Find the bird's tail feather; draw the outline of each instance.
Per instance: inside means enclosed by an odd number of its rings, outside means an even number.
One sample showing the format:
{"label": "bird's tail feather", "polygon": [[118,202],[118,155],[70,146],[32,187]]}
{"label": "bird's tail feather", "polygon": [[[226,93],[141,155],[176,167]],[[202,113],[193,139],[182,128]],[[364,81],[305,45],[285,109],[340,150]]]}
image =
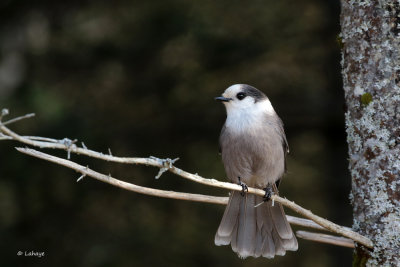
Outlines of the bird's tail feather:
{"label": "bird's tail feather", "polygon": [[243,196],[237,191],[233,191],[230,197],[221,222],[215,237],[215,245],[227,245],[231,243],[232,248],[241,258],[245,258],[249,256],[256,257],[264,256],[262,257],[272,258],[276,255],[284,255],[287,250],[297,250],[298,246],[297,240],[287,220],[282,207],[280,203],[275,203],[274,207],[271,200],[255,208],[255,205],[263,201],[262,197],[251,194],[246,194]]}

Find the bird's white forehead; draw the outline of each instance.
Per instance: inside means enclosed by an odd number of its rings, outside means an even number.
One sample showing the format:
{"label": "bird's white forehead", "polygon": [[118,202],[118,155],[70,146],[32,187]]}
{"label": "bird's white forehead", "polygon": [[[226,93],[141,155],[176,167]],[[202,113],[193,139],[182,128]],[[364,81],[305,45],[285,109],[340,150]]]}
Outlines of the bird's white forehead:
{"label": "bird's white forehead", "polygon": [[226,97],[232,97],[236,95],[238,93],[242,91],[242,85],[240,84],[237,84],[233,85],[229,87],[224,91],[223,96]]}

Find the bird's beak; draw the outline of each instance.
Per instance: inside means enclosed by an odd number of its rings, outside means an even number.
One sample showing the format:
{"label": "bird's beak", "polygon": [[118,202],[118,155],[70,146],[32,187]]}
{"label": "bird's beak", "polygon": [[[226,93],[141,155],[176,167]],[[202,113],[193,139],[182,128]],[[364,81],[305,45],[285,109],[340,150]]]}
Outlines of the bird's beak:
{"label": "bird's beak", "polygon": [[234,100],[232,98],[228,98],[221,96],[219,97],[218,97],[213,98],[217,101],[225,102],[229,102],[230,100]]}

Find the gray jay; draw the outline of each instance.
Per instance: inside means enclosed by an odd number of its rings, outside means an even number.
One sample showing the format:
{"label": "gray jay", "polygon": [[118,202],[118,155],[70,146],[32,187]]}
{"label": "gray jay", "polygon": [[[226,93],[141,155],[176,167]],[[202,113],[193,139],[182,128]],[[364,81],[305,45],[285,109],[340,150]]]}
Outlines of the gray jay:
{"label": "gray jay", "polygon": [[[272,258],[276,255],[285,255],[286,250],[296,251],[298,247],[297,240],[286,218],[283,208],[280,203],[273,203],[269,201],[272,192],[278,194],[277,187],[285,171],[285,157],[289,150],[281,119],[277,115],[266,95],[254,87],[243,84],[236,84],[227,88],[223,94],[215,99],[222,102],[225,106],[227,114],[226,120],[221,132],[219,141],[223,164],[229,181],[240,184],[243,188],[242,192],[232,191],[220,225],[215,236],[215,245],[231,245],[233,250],[241,258],[262,256],[268,258]],[[265,197],[244,193],[247,186],[264,189],[266,193]]]}

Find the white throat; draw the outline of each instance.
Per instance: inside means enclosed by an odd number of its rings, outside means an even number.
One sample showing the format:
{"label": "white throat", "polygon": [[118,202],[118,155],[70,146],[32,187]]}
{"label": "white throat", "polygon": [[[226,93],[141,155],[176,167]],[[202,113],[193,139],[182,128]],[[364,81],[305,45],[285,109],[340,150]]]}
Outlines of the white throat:
{"label": "white throat", "polygon": [[275,112],[269,100],[267,99],[254,103],[253,99],[249,98],[250,101],[243,102],[237,103],[226,103],[227,117],[225,126],[231,131],[236,133],[240,133],[254,130],[258,128],[263,126],[267,121],[267,115],[274,115]]}

